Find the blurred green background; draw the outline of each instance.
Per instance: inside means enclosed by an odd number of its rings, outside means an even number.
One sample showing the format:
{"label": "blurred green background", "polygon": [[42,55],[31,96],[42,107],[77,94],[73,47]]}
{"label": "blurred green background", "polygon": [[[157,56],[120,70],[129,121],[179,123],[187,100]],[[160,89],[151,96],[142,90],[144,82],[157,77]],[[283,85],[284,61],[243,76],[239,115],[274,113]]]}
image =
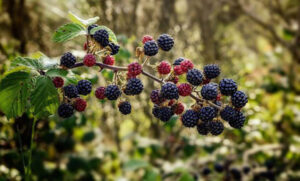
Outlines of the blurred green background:
{"label": "blurred green background", "polygon": [[[141,78],[146,88],[141,95],[130,99],[133,107],[132,115],[122,116],[116,108],[116,102],[98,101],[93,94],[86,97],[88,104],[87,110],[82,114],[78,114],[64,121],[55,116],[37,122],[32,165],[34,180],[147,180],[151,181],[170,180],[190,181],[195,180],[238,180],[230,170],[236,167],[241,173],[244,167],[248,167],[252,170],[248,174],[242,173],[242,180],[300,180],[300,0],[122,0],[53,0],[49,1],[29,0],[0,0],[0,67],[1,77],[10,67],[10,62],[17,56],[29,56],[38,51],[57,59],[66,51],[72,51],[75,55],[83,56],[84,37],[62,44],[52,43],[51,37],[56,28],[68,22],[68,10],[84,18],[99,16],[100,20],[96,23],[109,27],[117,34],[121,49],[116,58],[116,65],[125,65],[135,60],[135,48],[141,45],[141,39],[146,33],[156,37],[162,33],[169,33],[175,38],[175,46],[170,53],[161,53],[150,60],[152,64],[165,59],[171,62],[181,56],[191,59],[199,69],[208,63],[218,63],[222,69],[221,78],[225,77],[232,78],[239,84],[239,88],[248,94],[249,102],[243,110],[247,116],[247,123],[242,130],[233,130],[227,125],[224,133],[220,136],[201,136],[193,129],[183,129],[179,120],[175,116],[169,123],[164,124],[152,116],[151,111],[153,105],[149,98],[150,91],[159,85],[146,78]],[[9,120],[1,113],[0,122],[0,180],[21,180],[24,173],[22,153],[26,162],[27,150],[30,143],[32,116],[25,114],[19,118]],[[112,72],[108,70],[100,74],[97,69],[89,70],[82,68],[74,70],[74,74],[91,80],[95,87],[106,84],[112,77]],[[225,172],[218,173],[213,169],[216,163],[224,165]],[[186,106],[193,104],[193,100],[185,98]],[[203,174],[203,168],[212,170],[209,175]]]}

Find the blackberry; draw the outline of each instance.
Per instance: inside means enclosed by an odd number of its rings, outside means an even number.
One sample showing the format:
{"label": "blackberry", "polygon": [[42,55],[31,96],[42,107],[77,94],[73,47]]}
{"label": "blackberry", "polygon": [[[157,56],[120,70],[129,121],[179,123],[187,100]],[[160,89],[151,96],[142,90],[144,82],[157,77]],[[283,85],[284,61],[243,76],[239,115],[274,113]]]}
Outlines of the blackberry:
{"label": "blackberry", "polygon": [[131,104],[127,101],[123,101],[125,102],[121,102],[118,106],[119,110],[122,114],[126,115],[131,113]]}
{"label": "blackberry", "polygon": [[105,89],[107,88],[103,87],[98,87],[95,92],[95,96],[99,99],[104,99],[105,97]]}
{"label": "blackberry", "polygon": [[214,168],[217,172],[221,173],[224,169],[223,165],[222,165],[218,163],[216,163],[215,165],[214,163]]}
{"label": "blackberry", "polygon": [[77,98],[74,104],[75,111],[76,109],[79,113],[80,112],[84,111],[87,105],[86,101],[84,99],[78,98]]}
{"label": "blackberry", "polygon": [[171,66],[169,62],[166,61],[162,61],[157,67],[158,73],[164,75],[169,74],[171,70]]}
{"label": "blackberry", "polygon": [[107,97],[107,99],[112,100],[116,100],[121,94],[121,92],[118,86],[116,85],[108,85],[105,90],[105,94],[104,92],[105,97]]}
{"label": "blackberry", "polygon": [[199,112],[199,118],[203,121],[205,122],[213,120],[214,117],[216,117],[216,112],[214,108],[212,107],[202,107]]}
{"label": "blackberry", "polygon": [[164,102],[165,99],[161,97],[160,92],[158,89],[157,90],[153,90],[150,95],[150,97],[151,101],[155,104],[159,104],[158,105],[163,102]]}
{"label": "blackberry", "polygon": [[174,41],[172,37],[169,35],[167,34],[163,34],[159,36],[157,40],[158,45],[161,49],[165,51],[169,51],[173,46],[174,45]]}
{"label": "blackberry", "polygon": [[82,95],[86,95],[90,93],[92,89],[92,83],[88,80],[80,80],[77,85],[78,93]]}
{"label": "blackberry", "polygon": [[210,83],[205,85],[204,85],[201,90],[201,94],[204,99],[208,100],[212,100],[216,99],[216,98],[218,94],[217,88],[213,85]]}
{"label": "blackberry", "polygon": [[120,48],[120,46],[111,42],[107,45],[110,47],[111,51],[111,55],[114,55],[118,53]]}
{"label": "blackberry", "polygon": [[204,69],[203,71],[206,78],[211,79],[216,78],[220,73],[220,69],[218,65],[214,64],[208,64],[210,65],[206,65],[205,64]]}
{"label": "blackberry", "polygon": [[147,56],[153,56],[157,54],[158,52],[158,47],[157,43],[153,40],[149,41],[147,41],[144,45],[144,54]]}
{"label": "blackberry", "polygon": [[160,120],[164,122],[166,122],[170,120],[170,119],[173,115],[174,114],[172,110],[170,109],[172,108],[166,107],[161,107],[160,110]]}
{"label": "blackberry", "polygon": [[207,122],[201,122],[201,123],[197,125],[197,130],[199,134],[203,135],[207,135],[209,132],[208,126]]}
{"label": "blackberry", "polygon": [[220,115],[222,119],[228,122],[234,120],[235,118],[235,116],[237,111],[233,108],[229,106],[226,106],[222,111],[221,109]]}
{"label": "blackberry", "polygon": [[104,29],[99,29],[101,30],[96,31],[93,36],[94,38],[101,46],[106,47],[109,43],[109,35],[108,31]]}
{"label": "blackberry", "polygon": [[161,91],[160,91],[163,98],[170,99],[168,100],[173,99],[178,99],[179,97],[178,89],[176,85],[176,84],[169,82],[168,82],[163,85],[162,86]]}
{"label": "blackberry", "polygon": [[128,67],[128,74],[132,76],[136,76],[139,75],[142,71],[142,66],[137,62],[132,62],[134,63],[130,63],[127,67]]}
{"label": "blackberry", "polygon": [[207,124],[209,125],[209,130],[212,135],[218,135],[222,133],[224,129],[224,126],[222,122],[220,121],[211,121]]}
{"label": "blackberry", "polygon": [[149,41],[153,40],[153,37],[149,35],[145,35],[145,37],[144,35],[142,41],[143,43],[144,44]]}
{"label": "blackberry", "polygon": [[144,88],[142,83],[140,79],[134,78],[130,78],[132,79],[129,79],[126,85],[126,87],[124,91],[125,94],[128,95],[136,95],[140,94],[143,90],[143,88]]}
{"label": "blackberry", "polygon": [[74,111],[74,110],[73,106],[69,104],[64,103],[62,104],[58,107],[58,115],[63,118],[67,118],[73,115]]}
{"label": "blackberry", "polygon": [[179,102],[179,103],[176,104],[172,106],[172,109],[174,113],[178,115],[182,114],[182,113],[184,110],[184,105],[183,104]]}
{"label": "blackberry", "polygon": [[244,166],[243,168],[243,172],[246,174],[248,174],[250,171],[251,170],[249,166]]}
{"label": "blackberry", "polygon": [[185,127],[193,127],[197,125],[199,118],[197,112],[196,112],[193,110],[188,110],[182,115],[181,120],[182,122]]}
{"label": "blackberry", "polygon": [[231,79],[229,79],[225,78],[221,80],[219,84],[219,87],[220,91],[223,95],[227,95],[228,96],[234,94],[237,90],[237,84]]}
{"label": "blackberry", "polygon": [[187,96],[191,94],[192,90],[192,86],[190,84],[186,83],[181,83],[183,84],[178,85],[178,91],[180,96]]}
{"label": "blackberry", "polygon": [[208,168],[206,167],[202,170],[202,174],[205,176],[209,175],[211,172],[212,171]]}
{"label": "blackberry", "polygon": [[237,168],[234,168],[230,169],[230,172],[234,179],[237,180],[241,180],[241,173]]}
{"label": "blackberry", "polygon": [[73,66],[76,62],[76,58],[72,53],[68,52],[66,53],[61,57],[60,61],[60,65],[68,68],[74,67]]}
{"label": "blackberry", "polygon": [[234,119],[233,119],[229,121],[229,125],[234,128],[239,129],[243,127],[245,121],[245,117],[243,113],[239,111],[236,111]]}
{"label": "blackberry", "polygon": [[184,73],[188,72],[188,70],[193,69],[194,66],[191,60],[186,59],[180,63],[181,68]]}
{"label": "blackberry", "polygon": [[248,100],[248,99],[245,93],[241,91],[236,91],[231,97],[231,101],[233,106],[237,108],[241,108],[245,106],[247,104]]}
{"label": "blackberry", "polygon": [[104,58],[103,63],[109,65],[114,65],[115,60],[113,56],[109,55],[108,55]]}
{"label": "blackberry", "polygon": [[195,86],[199,86],[202,82],[203,81],[203,77],[201,71],[197,69],[190,69],[187,73],[186,78],[189,83]]}
{"label": "blackberry", "polygon": [[56,88],[60,88],[64,85],[64,81],[63,78],[59,77],[54,77],[52,81],[54,85]]}
{"label": "blackberry", "polygon": [[184,73],[180,65],[177,65],[173,68],[175,75],[180,75],[184,74]]}
{"label": "blackberry", "polygon": [[176,65],[180,65],[181,62],[185,60],[184,59],[183,57],[179,57],[181,58],[177,58],[174,62],[173,65],[176,66]]}
{"label": "blackberry", "polygon": [[95,65],[96,61],[96,59],[94,55],[90,53],[88,54],[86,54],[83,60],[84,65],[89,66],[87,67],[91,67]]}
{"label": "blackberry", "polygon": [[76,86],[74,85],[69,85],[64,87],[63,86],[64,94],[64,95],[68,97],[69,98],[74,98],[78,97],[78,90]]}
{"label": "blackberry", "polygon": [[91,34],[91,30],[96,27],[98,27],[98,25],[96,24],[91,24],[93,25],[89,25],[87,29],[88,30],[88,34]]}
{"label": "blackberry", "polygon": [[161,111],[160,107],[159,107],[155,105],[152,110],[152,114],[157,118],[160,119],[161,115]]}

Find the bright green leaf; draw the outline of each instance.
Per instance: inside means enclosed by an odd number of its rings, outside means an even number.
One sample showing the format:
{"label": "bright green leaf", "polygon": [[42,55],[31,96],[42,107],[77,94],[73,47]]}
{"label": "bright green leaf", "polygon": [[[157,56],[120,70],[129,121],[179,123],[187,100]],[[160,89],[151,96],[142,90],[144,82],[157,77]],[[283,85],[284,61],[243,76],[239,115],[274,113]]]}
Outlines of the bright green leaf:
{"label": "bright green leaf", "polygon": [[128,170],[132,170],[132,171],[140,168],[144,168],[148,166],[148,163],[142,160],[138,160],[132,159],[134,160],[130,160],[124,164],[124,169]]}
{"label": "bright green leaf", "polygon": [[31,105],[33,109],[33,112],[36,117],[44,117],[55,113],[58,107],[59,103],[59,95],[57,90],[54,86],[51,79],[49,77],[45,76],[37,76],[36,81],[34,89],[31,95]]}
{"label": "bright green leaf", "polygon": [[31,69],[39,70],[43,68],[43,66],[39,59],[30,58],[26,57],[19,57],[15,58],[12,62],[12,66],[15,67],[19,66],[23,66],[27,67]]}
{"label": "bright green leaf", "polygon": [[67,70],[54,68],[55,69],[50,69],[46,72],[46,76],[47,75],[51,77],[59,76],[64,77],[68,74],[68,71]]}
{"label": "bright green leaf", "polygon": [[31,77],[30,73],[26,72],[22,72],[21,71],[17,72],[14,72],[10,74],[3,78],[0,84],[0,110],[5,113],[5,115],[9,118],[21,116],[26,110],[27,103],[30,93],[30,88],[31,86],[30,81]]}
{"label": "bright green leaf", "polygon": [[75,23],[68,23],[70,24],[66,24],[58,28],[55,32],[52,38],[53,41],[56,42],[64,42],[80,35],[82,35],[86,34],[85,29],[81,26]]}
{"label": "bright green leaf", "polygon": [[70,20],[74,23],[78,24],[85,28],[89,25],[96,23],[100,18],[98,17],[99,16],[95,17],[85,20],[81,18],[69,11],[68,16]]}
{"label": "bright green leaf", "polygon": [[114,43],[117,44],[118,44],[117,38],[115,34],[112,30],[105,26],[98,26],[96,27],[91,29],[91,33],[92,35],[97,31],[101,29],[104,29],[108,31],[109,35],[109,40]]}
{"label": "bright green leaf", "polygon": [[180,181],[194,181],[194,179],[192,175],[187,172],[186,172],[182,174],[179,180]]}

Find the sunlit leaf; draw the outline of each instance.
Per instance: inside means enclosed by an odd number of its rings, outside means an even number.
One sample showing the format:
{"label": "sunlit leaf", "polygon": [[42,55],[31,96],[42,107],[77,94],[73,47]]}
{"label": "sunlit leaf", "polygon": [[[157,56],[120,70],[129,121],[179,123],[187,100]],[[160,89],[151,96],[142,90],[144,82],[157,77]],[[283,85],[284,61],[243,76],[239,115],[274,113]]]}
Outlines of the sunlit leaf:
{"label": "sunlit leaf", "polygon": [[96,17],[90,18],[85,20],[79,17],[73,13],[69,11],[68,14],[69,19],[74,23],[78,24],[86,28],[89,25],[96,23],[100,18],[98,16]]}
{"label": "sunlit leaf", "polygon": [[135,170],[140,168],[144,168],[148,166],[148,163],[142,160],[139,160],[134,159],[130,160],[124,164],[124,169],[129,170]]}
{"label": "sunlit leaf", "polygon": [[64,42],[76,37],[80,35],[82,35],[86,34],[85,29],[81,26],[75,23],[68,23],[70,24],[66,24],[58,28],[55,32],[52,38],[53,41],[56,42]]}
{"label": "sunlit leaf", "polygon": [[51,77],[59,76],[64,77],[68,74],[68,71],[63,69],[53,68],[55,69],[50,69],[46,72],[46,76],[47,75]]}
{"label": "sunlit leaf", "polygon": [[39,59],[30,58],[26,57],[19,57],[15,58],[12,62],[12,66],[15,67],[20,66],[24,66],[32,69],[39,70],[43,68],[43,66]]}

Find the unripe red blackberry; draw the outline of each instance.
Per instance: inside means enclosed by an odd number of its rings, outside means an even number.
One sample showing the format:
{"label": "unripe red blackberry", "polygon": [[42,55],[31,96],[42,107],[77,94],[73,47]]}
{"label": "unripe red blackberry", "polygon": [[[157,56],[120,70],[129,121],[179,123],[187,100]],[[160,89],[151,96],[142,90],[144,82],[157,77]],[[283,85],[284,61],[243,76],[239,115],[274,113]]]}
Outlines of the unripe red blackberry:
{"label": "unripe red blackberry", "polygon": [[172,105],[172,109],[175,114],[179,115],[183,113],[184,109],[184,105],[183,104],[179,102],[179,103]]}
{"label": "unripe red blackberry", "polygon": [[93,37],[101,46],[106,47],[109,43],[109,35],[108,31],[104,29],[99,29],[101,30],[96,31],[93,36]]}
{"label": "unripe red blackberry", "polygon": [[182,57],[178,58],[173,62],[174,67],[175,66],[178,65],[180,65],[181,62],[184,61],[184,58]]}
{"label": "unripe red blackberry", "polygon": [[178,91],[180,96],[189,96],[191,94],[192,90],[192,88],[190,84],[186,83],[183,83],[178,86]]}
{"label": "unripe red blackberry", "polygon": [[202,122],[197,125],[197,130],[200,135],[207,135],[209,133],[208,122]]}
{"label": "unripe red blackberry", "polygon": [[72,53],[68,52],[66,53],[61,57],[60,61],[60,65],[68,68],[74,67],[73,66],[76,62],[76,58]]}
{"label": "unripe red blackberry", "polygon": [[224,126],[222,122],[220,121],[210,121],[209,123],[208,121],[209,130],[212,135],[219,135],[223,132],[224,128]]}
{"label": "unripe red blackberry", "polygon": [[159,104],[158,105],[166,100],[163,98],[162,97],[160,94],[160,92],[157,88],[157,90],[153,90],[150,95],[150,97],[151,101],[155,104]]}
{"label": "unripe red blackberry", "polygon": [[96,59],[94,55],[90,53],[88,54],[86,54],[83,60],[84,65],[89,66],[87,67],[91,67],[95,65],[96,61]]}
{"label": "unripe red blackberry", "polygon": [[131,104],[127,101],[123,101],[125,102],[120,102],[118,105],[119,110],[122,114],[126,115],[131,113]]}
{"label": "unripe red blackberry", "polygon": [[227,96],[232,95],[237,91],[237,84],[231,79],[230,79],[225,78],[221,80],[219,84],[219,87],[220,91],[222,94]]}
{"label": "unripe red blackberry", "polygon": [[80,112],[84,111],[87,105],[86,101],[85,100],[81,98],[77,98],[74,104],[75,111],[76,109],[79,113]]}
{"label": "unripe red blackberry", "polygon": [[54,77],[52,81],[54,85],[56,88],[60,88],[64,85],[64,81],[63,78],[59,77]]}
{"label": "unripe red blackberry", "polygon": [[108,85],[105,90],[105,94],[104,92],[105,98],[106,96],[108,100],[114,100],[118,99],[118,98],[121,94],[121,92],[118,86],[116,85]]}
{"label": "unripe red blackberry", "polygon": [[173,68],[174,70],[175,75],[182,75],[184,73],[180,65],[177,65]]}
{"label": "unripe red blackberry", "polygon": [[205,64],[204,69],[203,71],[206,78],[211,79],[216,78],[220,73],[220,69],[218,65],[216,64],[208,64],[210,65],[206,65]]}
{"label": "unripe red blackberry", "polygon": [[151,41],[147,41],[144,45],[144,54],[147,56],[153,56],[157,54],[158,52],[158,47],[157,43],[153,40],[149,40]]}
{"label": "unripe red blackberry", "polygon": [[163,84],[160,92],[161,92],[162,97],[170,100],[171,99],[178,99],[179,97],[178,90],[177,86],[174,83],[168,82],[164,84]]}
{"label": "unripe red blackberry", "polygon": [[125,88],[124,93],[127,95],[136,95],[140,94],[143,90],[144,87],[141,80],[136,78],[132,78],[128,80]]}
{"label": "unripe red blackberry", "polygon": [[187,81],[191,84],[195,86],[199,86],[202,82],[203,78],[201,71],[197,69],[190,69],[187,74],[186,77]]}
{"label": "unripe red blackberry", "polygon": [[209,100],[215,100],[218,94],[217,88],[212,84],[210,83],[205,85],[204,85],[201,90],[201,95],[204,99]]}
{"label": "unripe red blackberry", "polygon": [[58,107],[58,115],[63,118],[67,118],[73,115],[74,111],[74,110],[73,106],[69,104],[64,103],[62,104]]}
{"label": "unripe red blackberry", "polygon": [[171,66],[169,62],[165,61],[162,61],[157,67],[158,72],[163,75],[168,74],[169,74],[171,70]]}
{"label": "unripe red blackberry", "polygon": [[115,61],[114,57],[110,55],[108,55],[104,58],[103,63],[109,65],[114,65]]}
{"label": "unripe red blackberry", "polygon": [[95,92],[95,96],[99,99],[104,99],[105,97],[105,89],[107,88],[103,87],[98,87]]}
{"label": "unripe red blackberry", "polygon": [[134,63],[130,63],[128,66],[128,74],[132,76],[136,76],[140,74],[142,71],[142,66],[137,62],[132,62]]}
{"label": "unripe red blackberry", "polygon": [[194,65],[193,64],[190,60],[186,59],[185,60],[180,63],[180,64],[182,71],[186,73],[188,70],[193,69]]}
{"label": "unripe red blackberry", "polygon": [[244,92],[240,91],[236,91],[231,97],[231,101],[233,106],[237,108],[241,108],[245,106],[247,104],[248,100],[247,96]]}
{"label": "unripe red blackberry", "polygon": [[197,125],[199,118],[197,112],[196,112],[193,110],[188,110],[182,115],[181,119],[183,126],[188,127],[193,127]]}
{"label": "unripe red blackberry", "polygon": [[142,40],[143,44],[144,44],[149,41],[153,40],[153,37],[149,35],[144,35]]}
{"label": "unripe red blackberry", "polygon": [[110,47],[111,51],[111,53],[109,54],[113,55],[117,54],[120,48],[120,46],[115,44],[111,42],[107,45]]}
{"label": "unripe red blackberry", "polygon": [[162,36],[161,34],[157,40],[158,45],[162,50],[167,51],[171,50],[171,48],[172,48],[174,44],[174,40],[173,39],[170,35],[166,34],[162,34]]}

